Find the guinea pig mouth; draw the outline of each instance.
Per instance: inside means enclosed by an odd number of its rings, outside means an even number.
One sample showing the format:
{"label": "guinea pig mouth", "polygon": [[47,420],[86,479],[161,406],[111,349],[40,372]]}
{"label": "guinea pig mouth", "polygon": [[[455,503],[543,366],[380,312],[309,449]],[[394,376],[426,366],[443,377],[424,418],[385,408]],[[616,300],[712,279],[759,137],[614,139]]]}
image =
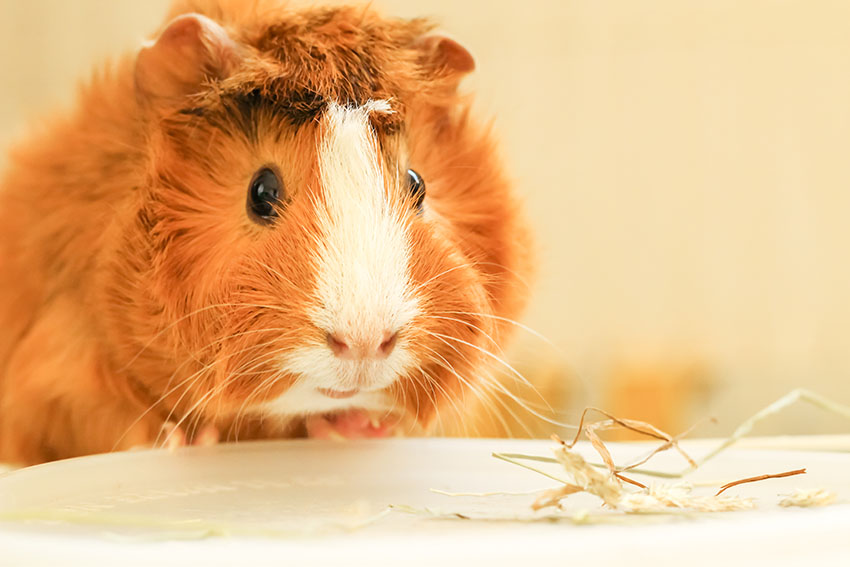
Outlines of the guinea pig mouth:
{"label": "guinea pig mouth", "polygon": [[322,394],[330,398],[335,399],[345,399],[353,397],[359,393],[359,389],[347,390],[343,391],[327,389],[323,388],[319,388],[318,391]]}

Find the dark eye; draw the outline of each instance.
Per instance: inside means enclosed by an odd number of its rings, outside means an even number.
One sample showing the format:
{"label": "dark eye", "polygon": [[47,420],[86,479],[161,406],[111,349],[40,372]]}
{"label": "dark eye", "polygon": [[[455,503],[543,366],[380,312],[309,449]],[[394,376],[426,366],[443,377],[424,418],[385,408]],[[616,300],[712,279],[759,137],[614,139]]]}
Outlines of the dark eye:
{"label": "dark eye", "polygon": [[278,215],[282,189],[282,184],[277,174],[269,168],[264,168],[256,173],[249,188],[247,207],[249,214],[256,223],[267,224],[272,223]]}
{"label": "dark eye", "polygon": [[408,187],[416,209],[421,212],[422,211],[426,192],[426,188],[424,180],[416,171],[409,169],[407,172],[407,179]]}

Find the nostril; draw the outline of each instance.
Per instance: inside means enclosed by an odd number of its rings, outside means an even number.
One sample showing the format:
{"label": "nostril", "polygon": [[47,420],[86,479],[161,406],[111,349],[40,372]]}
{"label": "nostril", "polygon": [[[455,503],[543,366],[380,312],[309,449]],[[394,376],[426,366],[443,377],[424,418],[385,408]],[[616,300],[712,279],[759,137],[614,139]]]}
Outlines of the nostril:
{"label": "nostril", "polygon": [[394,349],[396,345],[398,338],[398,332],[394,333],[386,333],[384,341],[380,345],[378,350],[379,356],[387,357]]}
{"label": "nostril", "polygon": [[350,348],[348,344],[338,336],[331,333],[326,333],[326,339],[327,343],[330,348],[336,356],[345,356],[349,354]]}

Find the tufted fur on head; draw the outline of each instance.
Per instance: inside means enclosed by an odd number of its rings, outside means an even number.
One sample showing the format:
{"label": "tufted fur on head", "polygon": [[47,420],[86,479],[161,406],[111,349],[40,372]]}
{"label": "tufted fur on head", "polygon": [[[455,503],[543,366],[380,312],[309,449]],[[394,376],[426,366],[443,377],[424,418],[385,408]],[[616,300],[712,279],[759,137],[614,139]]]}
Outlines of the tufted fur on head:
{"label": "tufted fur on head", "polygon": [[[463,400],[487,394],[494,386],[487,373],[525,301],[530,266],[528,233],[490,134],[471,119],[467,99],[457,93],[460,80],[475,67],[471,56],[455,41],[433,33],[430,21],[387,19],[367,7],[292,8],[272,1],[200,0],[178,2],[157,37],[89,84],[73,113],[19,147],[0,191],[0,319],[8,331],[0,340],[0,459],[34,462],[153,442],[165,421],[178,422],[190,433],[201,424],[215,423],[230,439],[297,435],[306,416],[356,408],[405,414],[407,425],[428,429],[447,412],[463,417]],[[245,204],[261,171],[272,171],[282,186],[273,217],[260,223]],[[407,170],[413,169],[425,180],[425,199],[420,209]],[[340,356],[339,344],[345,352],[380,348],[380,356]],[[321,392],[355,392],[344,398]]]}

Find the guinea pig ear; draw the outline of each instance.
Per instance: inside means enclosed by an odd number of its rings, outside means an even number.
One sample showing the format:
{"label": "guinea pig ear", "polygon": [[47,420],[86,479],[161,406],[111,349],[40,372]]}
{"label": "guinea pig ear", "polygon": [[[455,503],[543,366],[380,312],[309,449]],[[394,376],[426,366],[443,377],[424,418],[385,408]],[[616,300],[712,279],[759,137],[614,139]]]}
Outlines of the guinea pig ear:
{"label": "guinea pig ear", "polygon": [[135,69],[135,85],[139,97],[146,101],[172,103],[200,91],[205,81],[209,79],[221,79],[230,75],[238,66],[240,59],[237,46],[219,24],[201,14],[186,14],[173,19],[157,39],[146,44],[139,53]]}
{"label": "guinea pig ear", "polygon": [[432,67],[445,73],[455,81],[453,86],[456,86],[464,76],[475,70],[475,62],[473,57],[466,48],[454,40],[444,35],[435,34],[422,37],[418,43],[418,47],[424,52],[426,60]]}

